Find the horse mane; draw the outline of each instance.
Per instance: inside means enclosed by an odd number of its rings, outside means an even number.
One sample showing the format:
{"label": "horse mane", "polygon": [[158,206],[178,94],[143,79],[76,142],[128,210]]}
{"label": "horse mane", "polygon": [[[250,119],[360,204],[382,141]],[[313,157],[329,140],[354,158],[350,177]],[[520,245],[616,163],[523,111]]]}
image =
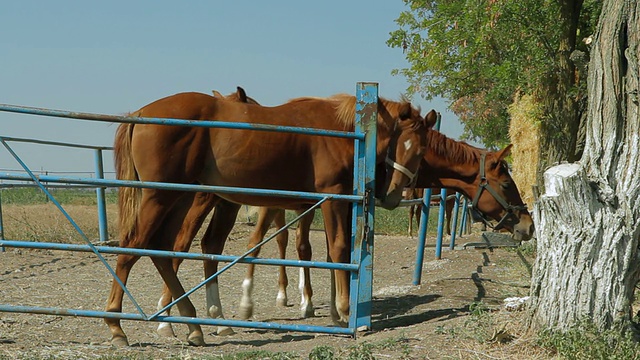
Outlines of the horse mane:
{"label": "horse mane", "polygon": [[482,150],[464,142],[455,140],[447,137],[438,131],[434,130],[429,130],[427,133],[427,145],[431,150],[435,152],[437,157],[444,159],[451,159],[451,163],[461,164],[465,164],[477,161]]}
{"label": "horse mane", "polygon": [[[356,97],[352,95],[343,93],[339,93],[326,98],[318,97],[304,97],[292,99],[288,101],[289,103],[296,102],[317,100],[326,101],[333,103],[336,110],[336,121],[344,126],[345,129],[353,129],[355,124],[356,102]],[[399,102],[389,100],[380,97],[378,104],[379,114],[381,107],[385,108],[387,112],[394,114],[398,114],[402,106],[410,102],[403,96]],[[388,128],[393,128],[395,124],[391,121],[396,117],[378,116],[378,124],[382,120]]]}

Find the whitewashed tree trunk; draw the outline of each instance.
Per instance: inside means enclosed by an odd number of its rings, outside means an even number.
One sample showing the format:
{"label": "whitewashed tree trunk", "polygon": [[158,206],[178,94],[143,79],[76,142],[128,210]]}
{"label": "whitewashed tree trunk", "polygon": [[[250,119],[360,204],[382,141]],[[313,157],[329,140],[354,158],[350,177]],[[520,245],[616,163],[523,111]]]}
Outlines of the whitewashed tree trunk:
{"label": "whitewashed tree trunk", "polygon": [[638,114],[640,7],[636,0],[605,0],[596,35],[591,50],[588,81],[589,103],[586,144],[583,158],[577,163],[555,166],[545,172],[545,192],[536,204],[534,214],[537,230],[537,256],[533,271],[530,304],[531,326],[533,330],[549,329],[566,330],[584,320],[591,321],[601,329],[623,328],[629,325],[635,286],[640,272],[640,261],[638,251],[640,232],[640,121]]}

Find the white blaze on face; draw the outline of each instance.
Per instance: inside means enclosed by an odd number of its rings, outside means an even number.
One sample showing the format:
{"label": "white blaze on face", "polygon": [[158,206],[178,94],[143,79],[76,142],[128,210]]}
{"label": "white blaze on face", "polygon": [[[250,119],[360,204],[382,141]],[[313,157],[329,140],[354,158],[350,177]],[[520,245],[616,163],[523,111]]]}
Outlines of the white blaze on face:
{"label": "white blaze on face", "polygon": [[406,150],[407,152],[410,148],[411,150],[412,145],[412,141],[409,139],[404,142],[405,151]]}

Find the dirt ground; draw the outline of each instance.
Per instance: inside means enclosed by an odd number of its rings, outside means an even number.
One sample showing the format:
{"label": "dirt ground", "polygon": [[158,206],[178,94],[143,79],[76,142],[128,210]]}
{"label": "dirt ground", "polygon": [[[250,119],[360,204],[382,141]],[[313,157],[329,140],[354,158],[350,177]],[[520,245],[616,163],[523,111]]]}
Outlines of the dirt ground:
{"label": "dirt ground", "polygon": [[[235,328],[235,335],[223,337],[215,335],[213,327],[204,327],[206,347],[191,347],[186,344],[187,325],[174,325],[179,338],[165,338],[155,333],[157,323],[122,321],[132,346],[124,349],[110,347],[109,332],[102,319],[92,318],[0,312],[0,358],[92,358],[114,356],[137,358],[186,358],[213,357],[247,351],[277,351],[296,352],[304,359],[312,349],[325,344],[344,354],[350,347],[362,344],[396,343],[400,346],[376,347],[373,351],[374,358],[481,359],[507,359],[544,358],[538,353],[528,354],[526,340],[521,340],[517,325],[524,316],[524,312],[507,312],[502,302],[506,297],[527,296],[532,258],[512,249],[475,249],[443,250],[442,259],[435,260],[432,238],[428,239],[421,286],[412,285],[417,239],[404,236],[396,237],[378,235],[375,239],[373,302],[373,329],[354,338],[346,336]],[[0,304],[103,310],[112,278],[94,254],[7,248],[6,253],[0,253]],[[303,320],[298,312],[298,269],[289,268],[289,307],[283,308],[275,306],[277,268],[262,266],[257,269],[254,290],[255,311],[254,320],[301,324],[330,325],[329,306],[329,275],[327,270],[312,269],[316,318]],[[144,257],[134,266],[128,287],[146,313],[154,313],[160,293],[161,280],[150,260]],[[245,267],[241,264],[221,276],[221,293],[226,319],[236,319]],[[227,243],[225,254],[242,254],[251,227],[239,224]],[[202,280],[202,267],[200,261],[185,261],[179,273],[185,287],[196,284]],[[482,302],[492,310],[492,324],[473,321],[474,303]],[[314,259],[325,259],[324,234],[320,231],[312,231]],[[198,289],[191,297],[201,317],[204,312],[204,292]],[[265,244],[262,256],[271,258],[277,253],[275,244]],[[478,241],[479,231],[458,239],[457,244]],[[507,332],[516,339],[503,344],[499,335]],[[115,255],[104,255],[111,265],[115,265]],[[131,303],[125,299],[125,311],[134,312]],[[289,247],[289,258],[296,258],[294,246]],[[199,252],[199,244],[195,243],[191,251]]]}

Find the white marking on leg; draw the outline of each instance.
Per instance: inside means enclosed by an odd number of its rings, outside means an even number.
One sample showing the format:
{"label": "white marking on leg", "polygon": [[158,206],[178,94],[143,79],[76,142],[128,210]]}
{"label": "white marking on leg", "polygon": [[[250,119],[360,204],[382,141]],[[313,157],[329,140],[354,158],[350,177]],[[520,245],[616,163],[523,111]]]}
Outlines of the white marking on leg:
{"label": "white marking on leg", "polygon": [[251,297],[253,288],[253,279],[249,277],[243,280],[242,287],[243,292],[238,309],[238,313],[241,319],[250,319],[253,315],[253,302]]}
{"label": "white marking on leg", "polygon": [[304,291],[305,281],[304,270],[305,269],[301,268],[299,270],[299,290],[301,297],[301,306],[302,308],[305,303],[305,298]]}
{"label": "white marking on leg", "polygon": [[306,295],[304,291],[306,283],[305,273],[303,268],[300,268],[299,281],[299,288],[301,296],[300,311],[302,318],[315,317],[314,308],[310,298]]}
{"label": "white marking on leg", "polygon": [[222,310],[222,307],[219,294],[219,290],[218,283],[206,283],[206,300],[208,312],[210,317],[215,318],[224,318]]}
{"label": "white marking on leg", "polygon": [[[212,283],[206,283],[206,301],[207,305],[208,313],[211,318],[219,318],[224,319],[221,302],[220,300],[218,282]],[[222,336],[235,334],[234,333],[233,329],[227,326],[219,326],[217,329],[217,334]]]}
{"label": "white marking on leg", "polygon": [[[165,322],[160,322],[157,328],[157,332],[160,334],[167,336],[175,336],[171,323]],[[157,311],[165,307],[162,303],[162,297],[161,297],[158,302],[157,307]],[[170,309],[164,311],[159,315],[162,316],[169,316],[170,314]]]}
{"label": "white marking on leg", "polygon": [[276,305],[285,307],[287,304],[288,300],[286,290],[280,289],[279,288],[278,293],[276,299]]}
{"label": "white marking on leg", "polygon": [[251,278],[245,278],[243,281],[242,286],[243,294],[241,300],[241,305],[252,305],[252,301],[253,279]]}

